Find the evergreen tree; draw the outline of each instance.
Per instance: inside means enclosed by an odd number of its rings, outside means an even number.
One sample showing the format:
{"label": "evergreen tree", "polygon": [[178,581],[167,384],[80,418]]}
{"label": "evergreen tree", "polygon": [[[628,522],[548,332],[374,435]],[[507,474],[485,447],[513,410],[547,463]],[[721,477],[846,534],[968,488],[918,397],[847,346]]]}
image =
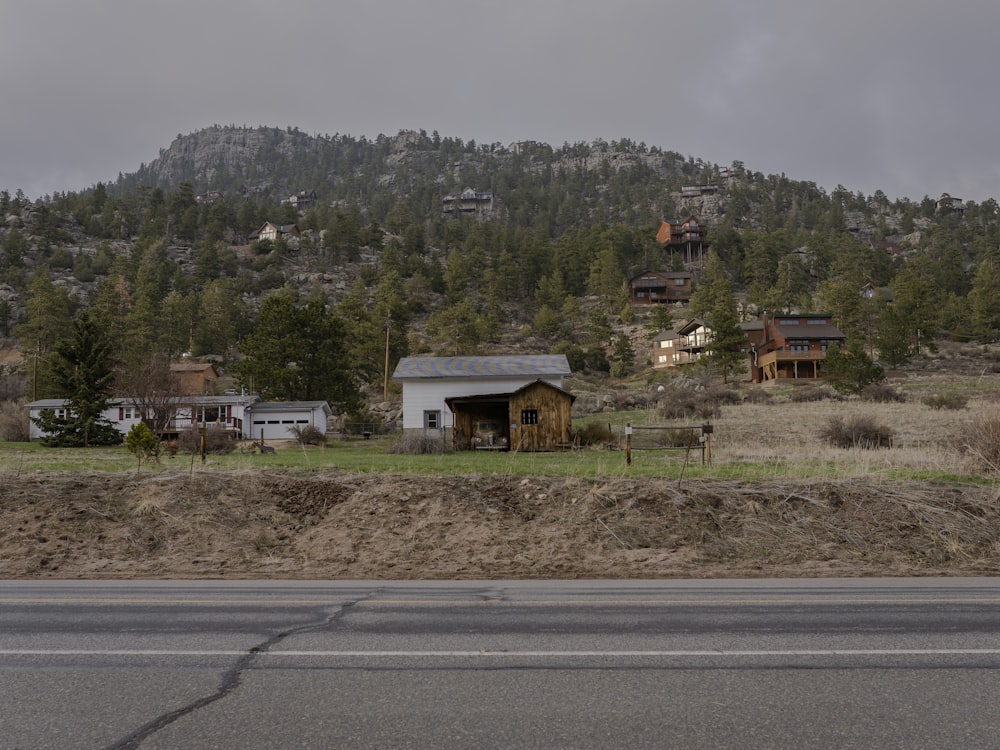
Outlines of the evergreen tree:
{"label": "evergreen tree", "polygon": [[895,306],[887,306],[882,312],[876,341],[879,359],[892,368],[897,368],[910,360],[914,353],[914,343],[909,334],[909,327],[905,318]]}
{"label": "evergreen tree", "polygon": [[64,338],[72,320],[71,310],[72,304],[69,296],[63,288],[54,284],[47,268],[42,267],[34,274],[29,285],[25,308],[26,320],[18,326],[15,331],[26,360],[32,400],[57,395],[58,386],[53,374],[52,355],[59,342]]}
{"label": "evergreen tree", "polygon": [[240,346],[245,358],[236,366],[240,383],[255,390],[264,398],[295,401],[323,399],[344,409],[354,408],[360,399],[354,373],[348,365],[343,322],[336,314],[327,309],[324,299],[314,296],[301,305],[293,293],[283,290],[265,297],[255,326]]}
{"label": "evergreen tree", "polygon": [[969,295],[969,299],[974,329],[981,340],[994,340],[1000,332],[1000,273],[992,259],[985,259],[978,266]]}
{"label": "evergreen tree", "polygon": [[634,365],[635,359],[635,351],[627,335],[621,334],[617,334],[614,340],[610,362],[610,372],[611,376],[621,378],[627,376]]}
{"label": "evergreen tree", "polygon": [[65,416],[59,417],[51,410],[46,410],[34,421],[48,436],[43,440],[47,445],[87,447],[91,446],[120,444],[123,438],[114,424],[103,416],[108,405],[115,376],[111,342],[104,331],[91,319],[88,311],[83,311],[73,322],[70,337],[57,346],[53,367],[57,388],[67,399]]}
{"label": "evergreen tree", "polygon": [[839,347],[832,347],[828,349],[823,365],[824,377],[831,386],[840,392],[848,394],[859,394],[867,385],[880,382],[886,377],[882,368],[874,362],[864,349],[863,343],[859,339],[849,340],[846,350],[842,351]]}

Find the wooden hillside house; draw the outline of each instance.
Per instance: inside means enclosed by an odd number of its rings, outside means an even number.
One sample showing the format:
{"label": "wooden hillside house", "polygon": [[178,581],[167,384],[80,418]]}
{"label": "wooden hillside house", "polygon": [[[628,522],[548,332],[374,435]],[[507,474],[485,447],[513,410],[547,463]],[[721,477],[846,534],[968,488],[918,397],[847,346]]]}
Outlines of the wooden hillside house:
{"label": "wooden hillside house", "polygon": [[177,393],[184,395],[211,395],[216,393],[219,374],[214,365],[210,363],[185,362],[171,364],[169,369],[171,374],[176,381],[178,388]]}
{"label": "wooden hillside house", "polygon": [[710,325],[703,320],[695,317],[675,329],[662,332],[653,338],[653,368],[660,368],[680,366],[695,362],[702,356],[713,335]]}
{"label": "wooden hillside house", "polygon": [[[563,389],[564,380],[572,374],[565,355],[512,355],[508,356],[408,357],[401,359],[392,376],[403,388],[403,430],[438,434],[444,439],[452,439],[457,447],[528,450],[547,450],[569,441],[571,395]],[[518,431],[529,426],[527,433]]]}
{"label": "wooden hillside house", "polygon": [[571,437],[570,433],[574,395],[542,380],[537,380],[511,393],[447,398],[445,402],[452,413],[454,421],[453,442],[455,448],[461,450],[487,450],[548,451],[569,445]]}
{"label": "wooden hillside house", "polygon": [[704,262],[704,252],[708,245],[706,238],[705,227],[695,215],[690,215],[686,220],[677,222],[662,221],[656,235],[657,242],[672,253],[682,251],[684,263],[689,266],[694,265],[702,266]]}
{"label": "wooden hillside house", "polygon": [[632,304],[639,305],[651,305],[673,303],[685,303],[690,301],[692,290],[692,274],[687,271],[645,271],[629,280],[630,299]]}
{"label": "wooden hillside house", "polygon": [[296,224],[278,225],[268,221],[263,224],[259,229],[251,233],[248,238],[251,242],[267,240],[273,242],[281,238],[295,237],[296,238],[300,237],[300,230]]}
{"label": "wooden hillside house", "polygon": [[822,364],[830,347],[843,348],[845,336],[832,322],[832,316],[825,314],[790,314],[763,318],[759,345],[751,343],[749,354],[749,365],[752,382],[759,383],[782,379],[810,379],[822,377]]}
{"label": "wooden hillside house", "polygon": [[447,217],[456,217],[467,216],[481,219],[489,217],[493,213],[494,207],[494,196],[492,192],[477,191],[467,186],[460,194],[446,194],[442,200],[442,216]]}

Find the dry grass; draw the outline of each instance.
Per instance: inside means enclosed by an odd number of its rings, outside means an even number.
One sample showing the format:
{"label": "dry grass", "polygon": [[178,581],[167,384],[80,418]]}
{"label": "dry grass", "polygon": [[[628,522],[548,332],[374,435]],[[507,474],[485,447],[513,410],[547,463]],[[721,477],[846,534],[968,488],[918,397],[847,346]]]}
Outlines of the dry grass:
{"label": "dry grass", "polygon": [[[796,389],[775,390],[774,397],[767,403],[745,402],[741,405],[724,407],[719,418],[714,421],[713,456],[716,462],[743,462],[774,466],[775,470],[801,474],[820,464],[840,477],[865,476],[873,471],[926,472],[961,474],[976,471],[963,447],[978,415],[995,407],[1000,397],[1000,383],[974,378],[933,379],[933,383],[903,382],[903,387],[918,395],[901,402],[871,402],[858,399],[805,401],[795,400]],[[835,420],[848,420],[854,417],[864,417],[891,430],[893,437],[893,448],[875,452],[854,448],[834,448],[823,437],[824,426]],[[920,394],[958,388],[968,396],[968,408],[961,410],[932,408],[921,402]]]}

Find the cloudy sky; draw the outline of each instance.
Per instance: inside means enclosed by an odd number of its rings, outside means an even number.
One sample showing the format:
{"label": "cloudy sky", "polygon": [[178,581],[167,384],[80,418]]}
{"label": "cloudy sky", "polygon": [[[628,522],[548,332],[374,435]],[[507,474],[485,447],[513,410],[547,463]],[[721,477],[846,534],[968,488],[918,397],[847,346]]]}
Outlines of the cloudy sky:
{"label": "cloudy sky", "polygon": [[881,188],[890,198],[950,195],[977,201],[1000,196],[1000,161],[997,157],[1000,5],[984,0],[702,0],[697,3],[650,0],[36,0],[5,5],[0,25],[0,189],[21,189],[31,198],[112,180],[151,161],[178,136],[215,124],[292,126],[308,133],[368,136],[416,128],[486,144],[530,139],[554,144],[627,138],[723,165],[742,160],[748,169],[871,194]]}

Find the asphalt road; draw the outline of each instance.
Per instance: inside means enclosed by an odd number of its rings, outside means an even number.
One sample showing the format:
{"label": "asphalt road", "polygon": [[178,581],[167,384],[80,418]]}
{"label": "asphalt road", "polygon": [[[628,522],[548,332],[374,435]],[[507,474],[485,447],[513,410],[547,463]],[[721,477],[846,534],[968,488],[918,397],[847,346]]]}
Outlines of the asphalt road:
{"label": "asphalt road", "polygon": [[598,748],[963,748],[1000,748],[1000,579],[855,579],[759,581],[371,582],[0,582],[0,748]]}

